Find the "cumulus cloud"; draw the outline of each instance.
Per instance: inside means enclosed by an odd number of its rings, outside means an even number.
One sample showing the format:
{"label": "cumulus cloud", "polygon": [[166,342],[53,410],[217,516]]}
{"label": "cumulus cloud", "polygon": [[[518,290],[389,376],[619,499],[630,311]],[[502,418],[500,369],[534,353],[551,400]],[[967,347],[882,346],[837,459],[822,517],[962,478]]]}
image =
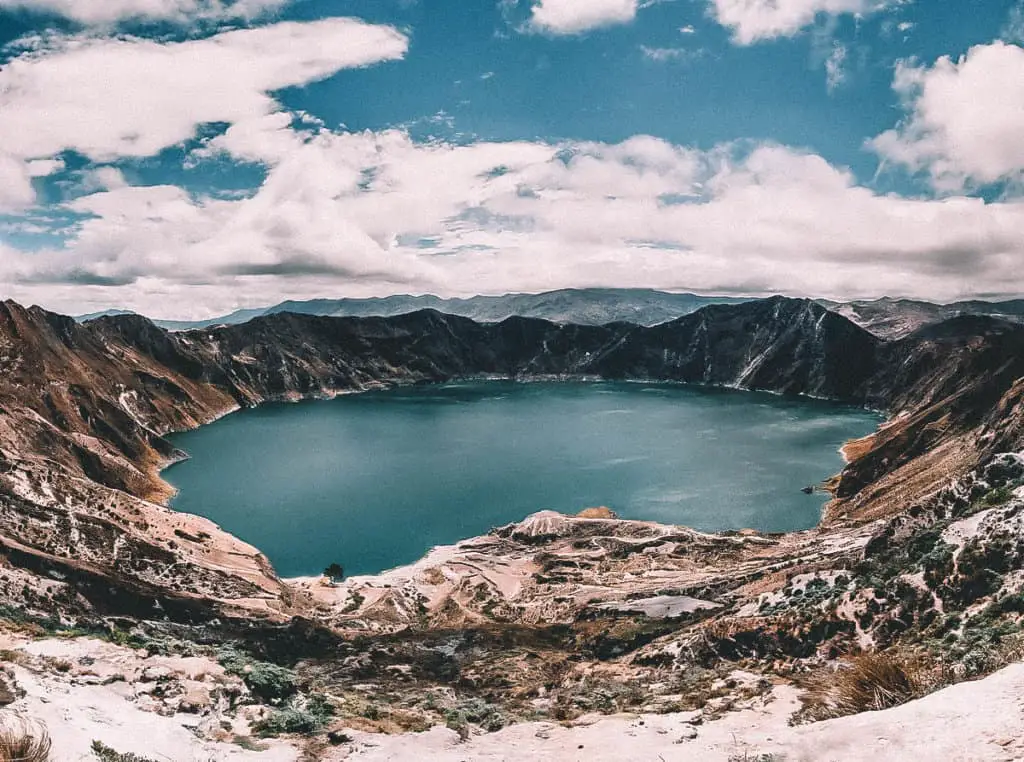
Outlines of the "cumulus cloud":
{"label": "cumulus cloud", "polygon": [[819,14],[834,16],[845,14],[865,15],[895,4],[901,0],[711,0],[710,14],[722,25],[731,29],[735,43],[747,45],[760,41],[793,36],[812,24]]}
{"label": "cumulus cloud", "polygon": [[[70,210],[85,216],[65,249],[31,253],[7,252],[0,263],[0,278],[14,297],[72,311],[115,305],[171,316],[205,316],[240,306],[319,296],[434,292],[448,295],[598,285],[852,296],[878,295],[897,283],[904,294],[937,298],[1024,288],[1010,264],[1024,255],[1024,202],[987,203],[966,197],[924,200],[877,194],[818,156],[775,145],[726,145],[704,152],[643,135],[618,144],[583,142],[417,143],[401,130],[352,134],[311,128],[293,142],[228,133],[213,150],[254,159],[266,148],[267,179],[253,196],[241,199],[194,198],[177,187],[117,187],[77,199]],[[286,129],[268,119],[265,132]]]}
{"label": "cumulus cloud", "polygon": [[211,122],[237,123],[272,116],[280,108],[269,92],[325,78],[340,70],[403,57],[408,39],[392,27],[371,25],[353,19],[328,19],[309,23],[281,23],[255,29],[228,31],[209,38],[176,43],[139,39],[60,39],[23,53],[0,68],[0,168],[9,184],[0,199],[7,207],[32,200],[17,165],[26,161],[50,158],[72,149],[95,161],[108,162],[120,157],[146,157],[193,137],[198,125]]}
{"label": "cumulus cloud", "polygon": [[59,15],[84,25],[106,25],[127,20],[166,21],[177,22],[200,19],[252,18],[284,6],[291,0],[0,0],[0,10],[7,9],[24,10]]}
{"label": "cumulus cloud", "polygon": [[635,18],[638,8],[638,0],[540,0],[532,8],[530,27],[535,30],[554,35],[576,35],[596,28],[631,22]]}
{"label": "cumulus cloud", "polygon": [[914,172],[926,172],[938,190],[957,191],[967,185],[1019,180],[1024,170],[1024,49],[1012,44],[995,42],[975,47],[957,60],[942,56],[931,67],[907,61],[897,67],[893,88],[901,97],[907,116],[901,125],[876,137],[870,144],[881,156]]}

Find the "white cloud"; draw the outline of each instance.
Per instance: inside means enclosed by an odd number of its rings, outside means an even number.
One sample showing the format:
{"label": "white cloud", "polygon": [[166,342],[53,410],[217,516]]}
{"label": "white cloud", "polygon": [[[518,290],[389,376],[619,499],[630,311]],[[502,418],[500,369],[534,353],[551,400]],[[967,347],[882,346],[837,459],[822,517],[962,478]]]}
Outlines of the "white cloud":
{"label": "white cloud", "polygon": [[711,15],[722,25],[731,29],[735,43],[747,45],[763,40],[794,36],[814,22],[818,14],[833,16],[844,14],[864,15],[878,11],[901,0],[709,0]]}
{"label": "white cloud", "polygon": [[1024,62],[1024,49],[1010,44],[996,42],[975,47],[956,61],[943,56],[930,67],[909,62],[898,65],[893,86],[902,98],[908,116],[901,125],[876,137],[870,144],[883,158],[917,172],[927,172],[936,188],[953,192],[968,185],[1019,180],[1024,172]]}
{"label": "white cloud", "polygon": [[99,167],[86,172],[82,182],[82,189],[88,192],[106,190],[112,190],[127,187],[128,183],[122,172],[118,168],[107,166],[105,167]]}
{"label": "white cloud", "polygon": [[690,25],[684,25],[686,26],[680,27],[679,31],[681,34],[688,35],[695,34],[696,30],[694,26]]}
{"label": "white cloud", "polygon": [[540,0],[533,6],[530,27],[534,30],[556,35],[570,35],[579,34],[597,28],[630,22],[635,18],[638,8],[638,0]]}
{"label": "white cloud", "polygon": [[28,163],[7,155],[0,151],[0,213],[6,210],[16,210],[30,205],[33,201],[35,196],[31,181],[33,174]]}
{"label": "white cloud", "polygon": [[640,48],[642,55],[649,60],[659,63],[676,62],[691,62],[699,58],[704,55],[704,49],[670,48],[666,48],[650,47],[642,44]]}
{"label": "white cloud", "polygon": [[210,122],[236,123],[270,117],[280,108],[269,92],[321,79],[345,69],[403,57],[408,39],[391,27],[370,25],[353,19],[329,19],[310,23],[281,23],[261,28],[225,32],[209,38],[172,44],[140,39],[63,39],[29,51],[8,62],[0,71],[0,154],[5,155],[5,175],[13,185],[0,199],[7,208],[32,201],[10,167],[22,161],[49,159],[68,149],[75,150],[96,161],[107,162],[117,158],[150,156],[192,137],[198,125]]}
{"label": "white cloud", "polygon": [[106,25],[131,19],[180,22],[197,19],[221,19],[234,18],[249,19],[279,8],[291,0],[0,0],[0,9],[28,10],[58,15],[86,25]]}
{"label": "white cloud", "polygon": [[27,162],[27,169],[30,177],[44,177],[63,170],[65,166],[65,161],[59,159],[40,159]]}
{"label": "white cloud", "polygon": [[832,51],[825,63],[827,89],[831,92],[841,85],[846,79],[846,73],[844,67],[847,57],[848,52],[846,47],[837,41],[834,42]]}
{"label": "white cloud", "polygon": [[432,291],[448,295],[594,285],[733,290],[838,296],[878,296],[896,285],[908,295],[950,299],[974,292],[1024,290],[1024,277],[1011,265],[1024,255],[1024,202],[994,203],[962,197],[931,201],[876,194],[818,156],[778,146],[724,146],[705,152],[679,147],[653,137],[639,136],[622,143],[416,143],[401,131],[349,134],[320,130],[286,140],[267,135],[286,128],[267,119],[265,129],[226,137],[211,148],[256,158],[265,147],[268,177],[253,197],[231,200],[191,197],[178,187],[116,188],[74,201],[73,210],[88,215],[65,250],[23,254],[8,251],[0,264],[0,280],[13,297],[75,312],[112,304],[170,315],[197,316],[289,298]]}

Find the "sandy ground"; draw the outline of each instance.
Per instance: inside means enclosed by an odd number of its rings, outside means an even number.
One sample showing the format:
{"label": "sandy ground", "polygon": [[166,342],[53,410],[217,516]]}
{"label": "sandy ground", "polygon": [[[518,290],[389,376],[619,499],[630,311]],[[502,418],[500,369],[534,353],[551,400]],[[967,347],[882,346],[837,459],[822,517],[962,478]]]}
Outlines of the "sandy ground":
{"label": "sandy ground", "polygon": [[[75,666],[65,673],[39,669],[37,659],[30,665],[8,664],[25,696],[1,711],[0,718],[21,717],[33,724],[43,723],[53,740],[52,762],[96,762],[90,747],[95,739],[122,753],[134,753],[157,762],[292,762],[300,756],[297,749],[284,741],[261,742],[262,751],[249,751],[236,744],[203,740],[192,730],[211,720],[210,714],[169,712],[148,694],[162,675],[172,675],[191,687],[209,686],[223,679],[223,669],[210,659],[150,656],[144,658],[139,652],[92,639],[52,639],[26,642],[18,637],[0,637],[1,647]],[[80,668],[80,659],[88,659],[88,670]],[[114,674],[126,678],[109,681]]]}
{"label": "sandy ground", "polygon": [[982,681],[957,685],[901,707],[797,727],[788,726],[788,718],[798,705],[796,693],[792,688],[777,688],[770,700],[715,721],[694,725],[689,722],[694,714],[604,718],[584,726],[565,728],[550,724],[523,724],[461,743],[454,732],[437,728],[425,734],[387,737],[360,737],[358,746],[348,759],[364,762],[392,760],[428,760],[440,762],[518,762],[522,760],[563,760],[567,762],[670,762],[677,759],[705,762],[781,762],[908,762],[928,760],[947,762],[977,762],[991,760],[1024,760],[1024,664],[1016,664]]}

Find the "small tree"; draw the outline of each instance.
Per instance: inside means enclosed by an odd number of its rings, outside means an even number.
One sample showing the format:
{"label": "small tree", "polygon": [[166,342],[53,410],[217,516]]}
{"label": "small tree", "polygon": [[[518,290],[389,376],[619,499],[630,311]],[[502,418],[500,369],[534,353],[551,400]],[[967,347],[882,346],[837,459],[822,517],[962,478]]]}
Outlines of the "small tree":
{"label": "small tree", "polygon": [[324,575],[329,579],[332,584],[339,584],[344,580],[345,576],[343,567],[337,563],[331,563],[324,571]]}

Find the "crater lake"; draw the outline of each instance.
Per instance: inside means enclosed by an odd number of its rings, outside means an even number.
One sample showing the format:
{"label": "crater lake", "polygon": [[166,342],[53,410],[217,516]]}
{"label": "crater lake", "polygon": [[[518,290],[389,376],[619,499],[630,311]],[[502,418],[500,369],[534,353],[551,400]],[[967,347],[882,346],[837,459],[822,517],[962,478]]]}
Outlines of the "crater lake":
{"label": "crater lake", "polygon": [[649,520],[709,531],[748,528],[774,532],[807,529],[817,524],[827,494],[801,492],[842,470],[841,444],[871,432],[882,419],[870,411],[804,398],[786,398],[760,393],[664,384],[482,381],[392,389],[298,403],[275,403],[233,414],[213,424],[170,438],[192,458],[168,469],[163,476],[178,490],[172,508],[204,516],[263,551],[283,577],[318,574],[330,563],[341,563],[348,574],[369,574],[415,561],[433,546],[453,543],[546,509],[572,514],[589,507],[608,506],[623,518]]}

